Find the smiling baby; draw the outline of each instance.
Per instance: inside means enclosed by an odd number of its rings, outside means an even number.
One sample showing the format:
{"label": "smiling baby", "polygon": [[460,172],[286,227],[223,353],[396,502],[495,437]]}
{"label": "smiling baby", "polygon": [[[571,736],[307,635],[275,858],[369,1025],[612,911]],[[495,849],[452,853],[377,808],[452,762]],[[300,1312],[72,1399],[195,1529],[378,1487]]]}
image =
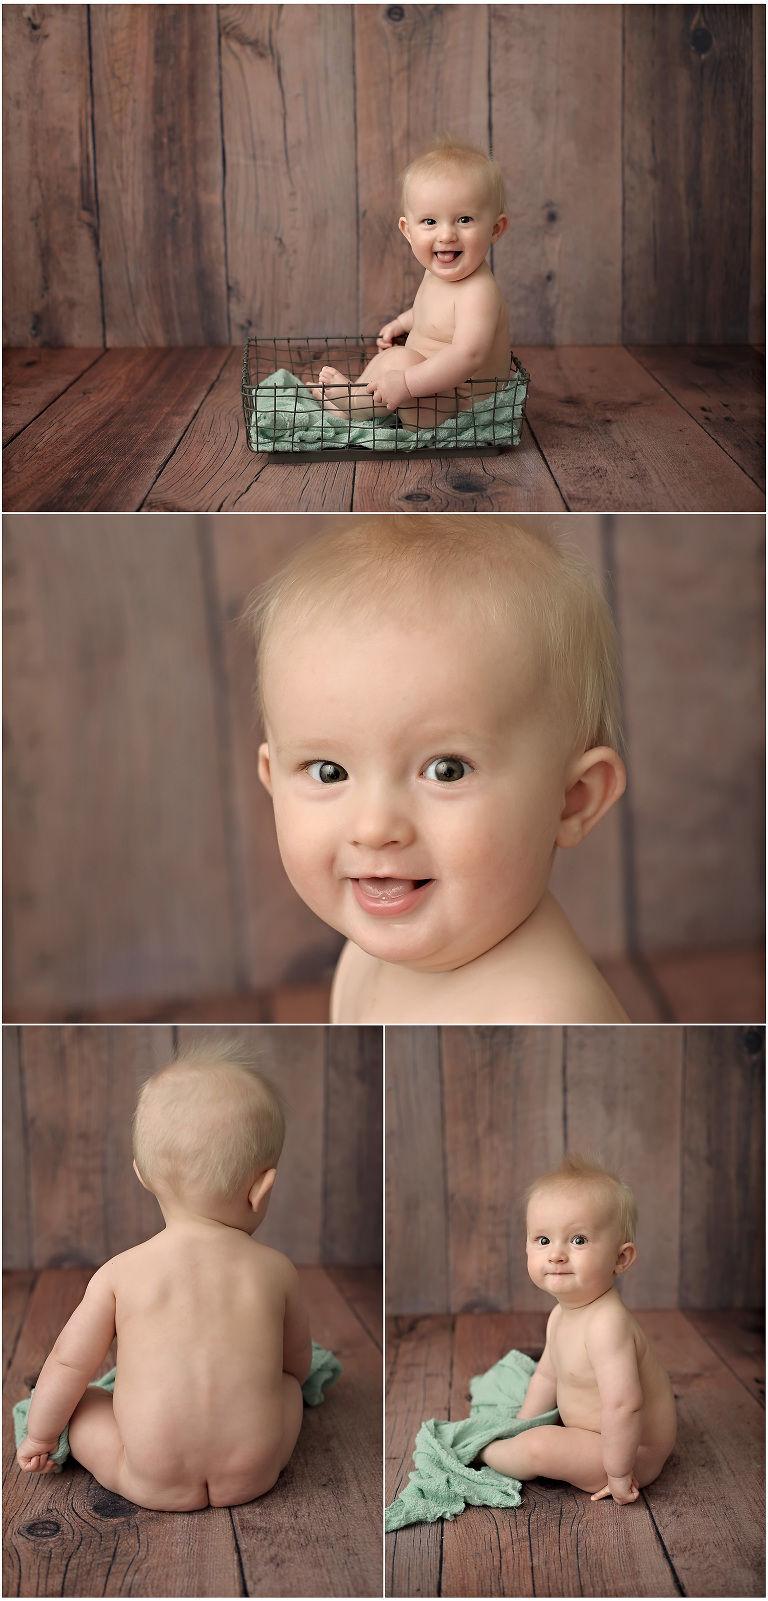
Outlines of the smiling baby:
{"label": "smiling baby", "polygon": [[625,1015],[546,886],[557,849],[577,846],[619,798],[625,786],[617,705],[617,646],[611,615],[589,566],[566,545],[520,526],[511,516],[355,517],[302,549],[250,604],[248,616],[257,638],[260,693],[265,739],[259,753],[260,777],[272,796],[280,851],[288,878],[314,912],[348,938],[333,982],[332,1019],[339,1023],[572,1023],[626,1021]]}

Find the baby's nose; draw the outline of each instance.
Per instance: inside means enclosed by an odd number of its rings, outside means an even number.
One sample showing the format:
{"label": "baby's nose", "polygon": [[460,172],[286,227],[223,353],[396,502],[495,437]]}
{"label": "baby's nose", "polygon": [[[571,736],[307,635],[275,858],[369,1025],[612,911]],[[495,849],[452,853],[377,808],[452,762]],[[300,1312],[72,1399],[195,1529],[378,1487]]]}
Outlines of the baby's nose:
{"label": "baby's nose", "polygon": [[403,845],[411,843],[415,837],[415,830],[407,809],[396,795],[381,792],[362,797],[352,821],[351,839],[353,844],[366,849],[382,849],[390,845]]}

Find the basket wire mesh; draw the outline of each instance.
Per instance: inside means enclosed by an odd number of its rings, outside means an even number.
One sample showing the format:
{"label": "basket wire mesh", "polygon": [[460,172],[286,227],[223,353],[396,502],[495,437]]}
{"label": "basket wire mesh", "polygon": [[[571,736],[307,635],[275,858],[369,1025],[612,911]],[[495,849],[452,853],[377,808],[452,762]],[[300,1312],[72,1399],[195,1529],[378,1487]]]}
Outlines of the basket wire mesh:
{"label": "basket wire mesh", "polygon": [[[367,457],[379,447],[383,456],[412,455],[420,448],[419,433],[433,435],[438,423],[441,429],[439,447],[431,436],[428,446],[442,452],[509,448],[520,443],[530,376],[512,352],[509,378],[470,380],[454,391],[457,409],[454,416],[438,414],[435,396],[415,400],[416,426],[407,428],[394,414],[378,418],[345,417],[319,409],[319,441],[310,446],[298,436],[307,425],[307,411],[300,406],[301,390],[265,384],[264,379],[283,368],[308,385],[320,385],[319,370],[329,364],[348,377],[344,385],[322,384],[324,398],[351,400],[351,387],[378,349],[375,335],[248,337],[244,346],[241,389],[247,444],[251,451],[312,456],[325,449]],[[393,431],[408,438],[402,449],[390,445]],[[474,408],[479,400],[492,403],[479,413]],[[365,443],[351,437],[364,432]],[[339,423],[346,423],[346,434],[340,432]],[[385,427],[387,443],[381,438]]]}

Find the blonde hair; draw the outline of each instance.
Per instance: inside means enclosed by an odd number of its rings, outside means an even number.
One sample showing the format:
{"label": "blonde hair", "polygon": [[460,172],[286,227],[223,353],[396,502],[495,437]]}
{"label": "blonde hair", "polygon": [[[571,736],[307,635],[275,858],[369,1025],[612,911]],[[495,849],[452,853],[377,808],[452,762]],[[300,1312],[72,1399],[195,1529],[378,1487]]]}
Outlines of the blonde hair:
{"label": "blonde hair", "polygon": [[497,215],[506,213],[507,205],[504,182],[501,170],[497,163],[478,148],[447,131],[439,136],[436,143],[413,160],[403,171],[400,181],[401,206],[406,208],[408,184],[415,178],[427,178],[456,169],[474,175],[483,182]]}
{"label": "blonde hair", "polygon": [[566,1151],[558,1168],[552,1172],[537,1177],[525,1192],[524,1205],[526,1213],[534,1196],[543,1189],[565,1190],[577,1186],[602,1195],[609,1201],[612,1212],[619,1227],[622,1242],[635,1242],[638,1218],[636,1204],[631,1190],[614,1171],[606,1167],[598,1157],[573,1151]]}
{"label": "blonde hair", "polygon": [[180,1048],[177,1057],[147,1080],[140,1089],[133,1120],[133,1152],[141,1177],[150,1189],[167,1188],[177,1195],[200,1189],[213,1198],[231,1199],[259,1173],[277,1164],[286,1134],[283,1104],[273,1085],[255,1068],[247,1044],[238,1037],[205,1039],[201,1037]]}
{"label": "blonde hair", "polygon": [[259,705],[264,722],[263,679],[269,644],[277,624],[306,625],[320,614],[334,622],[352,602],[359,617],[379,617],[417,597],[421,619],[428,604],[440,604],[447,592],[459,592],[480,608],[484,618],[509,630],[520,613],[530,623],[542,673],[571,701],[574,717],[574,745],[582,751],[604,745],[620,750],[619,658],[615,626],[595,574],[583,557],[559,537],[524,526],[517,517],[478,515],[401,514],[346,518],[338,527],[299,548],[287,564],[250,598],[243,616],[256,644]]}

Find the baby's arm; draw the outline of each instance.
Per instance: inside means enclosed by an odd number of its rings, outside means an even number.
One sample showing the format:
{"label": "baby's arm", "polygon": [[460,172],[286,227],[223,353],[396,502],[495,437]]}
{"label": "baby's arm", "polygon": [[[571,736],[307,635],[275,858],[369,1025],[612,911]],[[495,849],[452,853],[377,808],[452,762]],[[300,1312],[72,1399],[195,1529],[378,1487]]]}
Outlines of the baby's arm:
{"label": "baby's arm", "polygon": [[536,1369],[530,1380],[523,1403],[518,1413],[518,1419],[533,1418],[553,1409],[556,1405],[557,1380],[549,1349],[548,1332],[544,1351]]}
{"label": "baby's arm", "polygon": [[48,1473],[56,1470],[54,1465],[48,1454],[55,1451],[62,1431],[83,1395],[91,1378],[106,1356],[115,1334],[115,1298],[111,1283],[110,1264],[106,1264],[91,1279],[83,1299],[60,1334],[40,1373],[28,1415],[28,1434],[17,1450],[17,1459],[23,1471]]}
{"label": "baby's arm", "polygon": [[636,1500],[639,1493],[633,1470],[642,1433],[644,1399],[639,1377],[635,1343],[631,1329],[621,1317],[596,1317],[588,1330],[585,1343],[596,1377],[601,1401],[601,1435],[603,1460],[608,1484],[593,1498],[598,1499],[610,1493],[617,1502],[624,1503]]}
{"label": "baby's arm", "polygon": [[396,338],[403,334],[407,334],[411,331],[413,324],[413,307],[400,313],[397,318],[383,326],[377,338],[377,345],[380,350],[390,348]]}
{"label": "baby's arm", "polygon": [[491,354],[498,324],[499,310],[498,292],[492,279],[483,279],[463,289],[455,303],[455,326],[451,344],[402,374],[408,391],[414,399],[440,393],[466,381],[479,369]]}
{"label": "baby's arm", "polygon": [[312,1350],[308,1315],[301,1290],[297,1273],[292,1264],[288,1264],[290,1270],[285,1309],[283,1341],[283,1371],[293,1375],[302,1385],[308,1376],[311,1364]]}

